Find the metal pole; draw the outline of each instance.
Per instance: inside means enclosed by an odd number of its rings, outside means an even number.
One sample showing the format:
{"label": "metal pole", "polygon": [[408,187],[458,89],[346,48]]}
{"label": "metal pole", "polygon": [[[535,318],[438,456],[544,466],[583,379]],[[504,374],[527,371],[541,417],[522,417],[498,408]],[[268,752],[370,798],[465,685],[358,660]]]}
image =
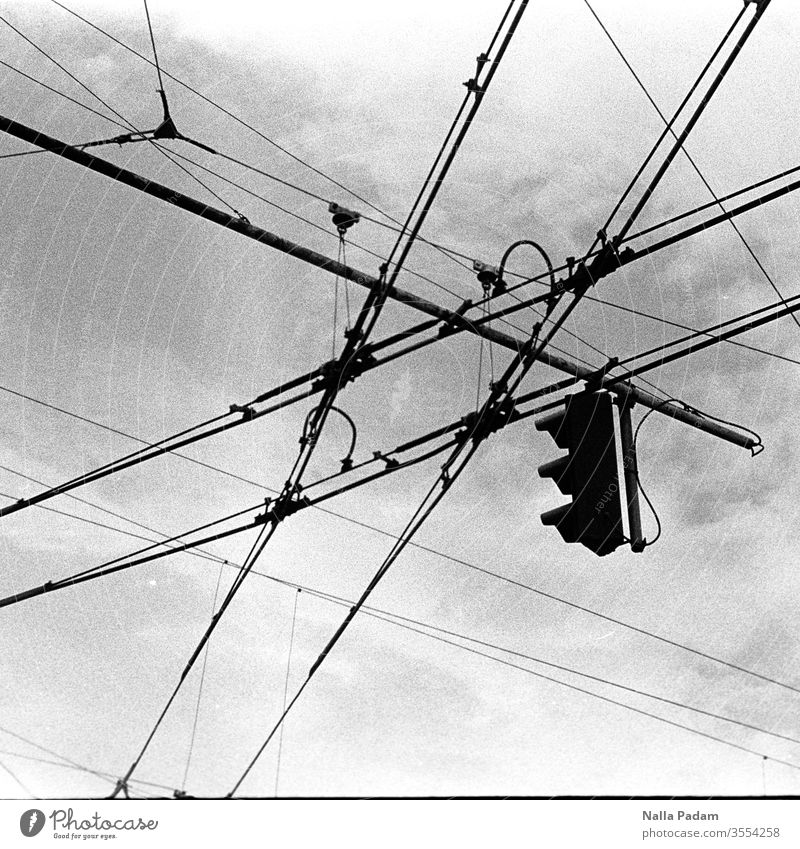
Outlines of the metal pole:
{"label": "metal pole", "polygon": [[619,398],[618,403],[622,459],[629,526],[629,535],[631,543],[631,549],[636,553],[643,551],[644,547],[638,491],[638,467],[633,436],[630,411],[632,404]]}
{"label": "metal pole", "polygon": [[[10,119],[0,115],[0,130],[6,133],[175,206],[195,215],[367,288],[373,287],[377,278],[271,233],[241,218],[207,205],[190,197]],[[613,392],[698,429],[745,448],[750,448],[756,443],[751,437],[690,412],[675,404],[666,404],[654,394],[620,380],[608,388]],[[482,325],[475,326],[456,313],[401,289],[393,286],[387,293],[390,298],[441,320],[455,323],[457,327],[485,338],[517,353],[524,342],[510,335]],[[595,371],[567,358],[545,351],[537,358],[548,366],[583,379],[598,378]],[[601,388],[614,379],[605,375],[598,383]]]}

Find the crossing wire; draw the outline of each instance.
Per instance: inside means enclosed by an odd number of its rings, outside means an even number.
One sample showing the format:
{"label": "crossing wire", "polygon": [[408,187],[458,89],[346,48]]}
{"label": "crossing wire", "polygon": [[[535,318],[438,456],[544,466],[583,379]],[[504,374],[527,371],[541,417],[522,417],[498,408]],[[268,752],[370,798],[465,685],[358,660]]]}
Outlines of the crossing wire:
{"label": "crossing wire", "polygon": [[[665,129],[669,131],[677,141],[677,137],[672,127],[672,122],[667,120],[639,76],[633,68],[612,36],[593,8],[588,0],[583,0],[620,57],[665,125]],[[764,266],[735,221],[731,219],[730,223],[740,241],[771,287],[781,300],[786,303],[785,299],[772,277]],[[681,145],[682,152],[722,212],[726,211],[721,200],[702,172],[694,159],[685,147]],[[792,313],[792,319],[800,329],[800,319]]]}
{"label": "crossing wire", "polygon": [[[181,79],[165,70],[158,68],[168,77],[207,103],[257,135],[272,146],[356,199],[398,226],[400,230],[393,226],[362,214],[362,218],[400,233],[402,229],[401,222],[350,188],[295,154],[266,135],[261,131],[212,99],[203,94]],[[52,0],[53,3],[85,24],[99,32],[110,40],[152,66],[156,66],[154,62],[129,45],[57,0]],[[439,243],[419,237],[417,238],[452,259],[460,258],[471,262],[472,258]],[[302,188],[266,172],[259,171],[266,176],[325,202],[330,202]],[[512,4],[510,4],[497,31],[499,33],[510,11]],[[257,171],[258,169],[240,162],[239,164]],[[497,32],[491,43],[490,52],[496,40]],[[225,156],[233,161],[238,160]]]}
{"label": "crossing wire", "polygon": [[[182,784],[182,789],[185,791],[189,771],[195,742],[200,710],[202,694],[205,680],[208,657],[208,646],[206,646],[204,653],[199,684],[187,757]],[[212,606],[212,619],[216,612],[216,607],[221,580],[223,571],[223,567],[228,561],[220,562]]]}
{"label": "crossing wire", "polygon": [[[137,134],[143,134],[135,126],[72,73],[63,65],[46,51],[39,46],[1,15],[0,20],[16,33],[31,46],[61,70],[82,88],[122,121]],[[236,215],[241,217],[241,213],[210,188],[206,184],[190,171],[172,158],[165,150],[148,138],[149,142],[160,151],[162,155],[184,172]]]}
{"label": "crossing wire", "polygon": [[[286,672],[284,684],[283,703],[283,709],[285,710],[288,698],[288,690],[289,686],[294,639],[297,615],[297,607],[301,588],[297,587],[294,596],[294,600],[287,660]],[[279,737],[277,754],[274,796],[277,798],[279,794],[279,784],[283,743],[283,736],[284,728],[282,727]]]}
{"label": "crossing wire", "polygon": [[[742,193],[750,190],[771,181],[795,172],[799,168],[792,168],[794,169],[789,169],[780,174],[775,177],[757,183],[752,186],[742,190],[740,190],[729,195],[722,199],[717,198],[714,194],[715,199],[714,203],[704,205],[694,210],[680,215],[673,218],[666,222],[656,225],[627,238],[623,241],[628,241],[633,238],[636,238],[636,236],[651,232],[654,230],[667,225],[703,209],[707,208],[715,203],[724,209],[722,206],[722,201],[730,198]],[[126,128],[124,124],[114,121],[106,116],[77,101],[60,91],[53,89],[40,81],[22,72],[5,62],[1,60],[2,64],[21,74],[31,80],[39,84],[59,95],[86,109],[93,112],[98,115],[112,121],[121,127]],[[253,194],[255,194],[249,190],[230,180],[219,174],[211,169],[209,169],[202,165],[187,157],[177,153],[173,152],[173,155],[188,161],[196,166],[201,168],[205,170],[223,180],[230,183],[238,188]],[[322,228],[310,221],[289,211],[270,201],[269,200],[258,195],[254,195],[257,197],[266,203],[267,203],[276,207],[286,214],[292,215],[299,218],[306,223],[319,229],[327,233],[330,232],[323,228]],[[635,314],[653,318],[655,320],[662,321],[666,323],[672,323],[665,319],[661,319],[656,317],[648,316],[644,313],[626,308],[616,304],[587,296],[588,299],[609,305],[616,308],[626,310],[630,312],[634,312]],[[725,340],[731,342],[731,344],[737,344],[743,347],[748,347],[752,350],[761,352],[769,356],[773,356],[796,364],[799,362],[787,357],[750,346],[743,345],[743,343],[739,343],[731,340]],[[458,297],[458,295],[445,287],[444,287],[432,280],[409,269],[409,273],[413,274],[420,277],[437,286],[446,290],[448,293]],[[698,172],[699,176],[705,181],[705,179],[687,152],[684,149],[684,152],[690,160],[695,168]],[[663,395],[667,394],[665,393],[653,384],[648,381],[645,381]],[[359,245],[355,245],[359,248],[373,254],[375,256],[380,256]],[[506,323],[518,330],[521,330],[514,325],[504,320],[504,323]],[[580,337],[575,336],[586,345],[590,344],[584,340]],[[782,297],[781,293],[777,290],[773,283],[773,288],[775,288],[778,293],[779,297]],[[798,320],[796,316],[792,315],[793,319],[797,322]],[[567,330],[565,331],[570,334],[574,336],[576,335]],[[709,189],[713,195],[713,190],[706,184]],[[731,221],[731,224],[736,227],[735,222]],[[637,81],[641,86],[641,82],[637,77]],[[11,154],[8,156],[15,156],[20,154]],[[657,109],[659,108],[653,102],[654,107]],[[616,43],[611,40],[616,48]],[[238,162],[238,160],[233,159],[232,161]],[[598,17],[598,22],[602,25]],[[659,112],[664,120],[664,116]],[[238,163],[243,165],[246,163]],[[757,262],[759,262],[757,258],[755,258]],[[30,151],[33,152],[40,152],[38,151]],[[633,72],[635,77],[637,75]],[[260,169],[253,169],[258,171]],[[595,351],[599,349],[594,348]],[[230,158],[229,156],[224,158]],[[265,173],[264,171],[259,173]],[[271,174],[266,176],[272,176]],[[645,93],[647,94],[646,88]],[[251,166],[245,166],[248,167],[253,167]],[[652,98],[650,98],[652,103]],[[738,232],[738,228],[736,228]]]}
{"label": "crossing wire", "polygon": [[[666,393],[665,393],[656,386],[649,381],[645,380],[645,382],[649,383],[649,385],[650,385],[663,396],[666,396]],[[585,344],[589,345],[589,343],[567,330],[566,332],[567,332],[574,336],[584,343]],[[221,179],[227,179],[219,175],[216,176],[220,176]],[[781,357],[783,359],[788,359],[790,358]],[[195,163],[193,164],[199,165],[199,163]],[[768,181],[762,181],[762,185],[763,183]],[[188,160],[191,162],[193,162],[193,160]],[[205,166],[198,166],[202,168]],[[440,284],[435,284],[434,282],[434,285],[438,285]],[[516,326],[512,324],[511,326]],[[594,300],[598,300],[596,299],[591,299]],[[775,355],[778,356],[780,357],[780,355]],[[634,237],[630,237],[628,238],[632,238]],[[435,281],[431,281],[429,282],[433,282]],[[506,321],[506,323],[510,323]],[[590,345],[590,347],[594,347],[592,346]],[[185,158],[186,160],[186,157],[182,157]],[[268,201],[267,201],[268,203],[270,202]],[[504,321],[506,320],[504,319],[503,319]],[[597,350],[596,347],[595,350]],[[205,169],[208,170],[210,169]],[[793,170],[795,169],[790,169]],[[214,173],[216,172],[211,172]],[[451,293],[454,294],[456,293]],[[735,344],[737,343],[732,343]],[[122,126],[121,124],[120,126]],[[179,153],[178,155],[180,155]],[[786,171],[785,173],[787,173]],[[314,226],[316,226],[315,224]],[[418,276],[420,276],[419,274]],[[517,329],[519,329],[518,327]],[[757,348],[756,350],[758,350]]]}
{"label": "crossing wire", "polygon": [[[11,750],[0,749],[0,755],[48,765],[70,770],[84,772],[86,768],[72,766],[71,764],[26,754]],[[134,779],[133,783],[142,785],[144,787],[152,787],[163,790],[172,791],[172,787],[167,785],[140,779]],[[113,785],[118,780],[113,774],[108,772],[91,771],[96,777]]]}
{"label": "crossing wire", "polygon": [[[586,286],[573,293],[573,299],[564,311],[555,320],[542,340],[539,336],[540,324],[536,326],[530,338],[522,347],[506,369],[501,379],[492,385],[490,393],[476,417],[475,423],[464,434],[457,438],[455,446],[445,462],[438,477],[405,527],[397,541],[355,603],[351,608],[310,669],[306,677],[254,756],[227,796],[231,798],[245,780],[268,745],[321,666],[373,592],[417,532],[432,514],[488,436],[500,427],[505,403],[513,398],[514,393],[528,371],[580,301]],[[504,44],[504,48],[513,33],[513,23]],[[514,22],[519,20],[525,7],[524,2]]]}
{"label": "crossing wire", "polygon": [[[430,190],[390,274],[384,265],[380,280],[373,284],[346,343],[338,362],[347,363],[364,348],[367,339],[378,319],[399,271],[420,229],[491,80],[525,10],[528,0],[522,1],[482,85],[475,90],[475,101],[467,116],[464,124],[454,138],[436,181],[432,183]],[[125,792],[128,780],[136,769],[164,719],[194,663],[261,553],[269,542],[283,517],[274,513],[265,522],[252,549],[207,631],[189,661],[179,681],[138,754],[112,795],[113,799],[121,791]],[[317,444],[317,438],[339,391],[340,381],[330,383],[325,387],[322,399],[312,411],[313,417],[306,421],[312,438],[301,439],[301,448],[280,498],[289,501],[299,490],[299,484]],[[414,213],[407,220],[406,227],[410,226]],[[455,122],[447,139],[455,132]],[[296,695],[287,710],[298,700]],[[395,251],[401,243],[402,235],[396,245]],[[436,163],[444,153],[444,145]],[[474,82],[477,86],[478,73]]]}
{"label": "crossing wire", "polygon": [[[623,239],[647,203],[672,162],[681,150],[686,139],[707,106],[746,42],[749,38],[771,0],[761,0],[756,5],[756,11],[708,88],[682,131],[676,138],[674,144],[627,219],[618,233],[618,238]],[[738,23],[749,3],[745,3],[733,26]]]}
{"label": "crossing wire", "polygon": [[[734,21],[690,88],[688,92],[676,110],[671,120],[666,122],[667,126],[653,146],[647,156],[621,196],[608,218],[603,229],[607,231],[612,221],[652,159],[674,123],[688,103],[743,16],[746,10],[746,3],[739,12]],[[585,0],[595,18],[600,22],[589,3]],[[647,192],[642,196],[645,201],[648,196]],[[594,249],[597,242],[596,239],[590,251]],[[628,227],[632,222],[633,215],[629,222]]]}
{"label": "crossing wire", "polygon": [[[5,727],[0,726],[1,732],[59,760],[57,761],[46,761],[54,765],[83,772],[112,783],[116,780],[111,773],[104,772],[85,766],[26,737]],[[3,754],[20,758],[43,761],[43,759],[15,752],[4,751]],[[166,786],[141,779],[136,779],[134,783],[166,789],[170,789]]]}
{"label": "crossing wire", "polygon": [[[653,362],[632,369],[618,376],[614,376],[606,386],[611,386],[615,383],[628,380],[650,370],[660,367],[673,361],[690,355],[696,352],[720,343],[727,337],[751,330],[796,312],[800,310],[799,295],[753,312],[761,312],[779,305],[784,308],[773,314],[755,319],[743,327],[733,328],[718,336],[711,336],[686,348],[663,357]],[[660,350],[665,350],[673,344],[668,342],[665,346],[660,346]],[[692,334],[692,339],[706,334]],[[725,322],[726,326],[732,322]],[[647,354],[658,353],[652,351]]]}
{"label": "crossing wire", "polygon": [[[607,389],[612,389],[616,383],[627,381],[642,374],[720,343],[731,337],[763,326],[800,310],[800,295],[796,295],[785,301],[780,301],[721,323],[711,330],[721,328],[778,307],[783,307],[772,314],[755,318],[741,326],[732,328],[717,336],[705,331],[699,331],[687,337],[667,343],[642,354],[629,357],[625,362],[629,363],[643,357],[662,352],[676,344],[704,336],[704,340],[645,364],[631,369],[618,376],[609,376],[602,386]],[[523,396],[518,400],[522,402],[558,391],[580,382],[580,378],[575,377],[563,380]],[[540,412],[538,409],[523,414],[523,417]]]}
{"label": "crossing wire", "polygon": [[[690,653],[696,656],[793,692],[800,693],[800,689],[787,683],[743,667],[644,628],[634,625],[522,582],[420,543],[409,541],[410,546],[425,552],[558,603],[673,647]],[[0,386],[0,390],[6,391],[125,438],[144,444],[150,444],[141,438],[56,406]],[[214,472],[276,495],[280,491],[243,476],[175,451],[175,456]],[[397,535],[364,521],[320,505],[313,505],[313,509],[340,520],[395,540],[400,539]],[[111,514],[166,538],[170,535],[124,517],[119,514]],[[69,494],[70,497],[108,513],[112,511]],[[190,550],[194,554],[221,561],[216,555],[198,554],[196,550]],[[103,526],[121,533],[130,533],[113,527]],[[47,486],[42,481],[31,479],[43,486]],[[93,522],[82,517],[73,516],[84,521]],[[7,469],[18,476],[22,473]],[[147,542],[157,542],[145,537]],[[44,509],[54,509],[36,505]]]}
{"label": "crossing wire", "polygon": [[[164,155],[168,158],[181,160],[213,176],[223,182],[251,196],[286,215],[296,219],[330,237],[335,236],[329,228],[321,226],[302,215],[293,211],[186,155],[175,151],[168,151],[154,139],[141,139],[148,141]],[[99,116],[126,130],[131,127],[101,113],[0,59],[0,63],[34,83]],[[432,285],[461,301],[462,295],[416,270],[406,265],[405,272]],[[216,155],[291,187],[299,188],[290,183],[244,162],[219,151],[215,151]],[[359,250],[383,262],[386,258],[356,241],[350,240],[350,244]],[[452,249],[422,238],[418,234],[417,239],[445,253],[466,257]],[[0,158],[9,158],[46,152],[40,149],[9,154]],[[231,205],[215,194],[222,203],[238,215],[241,215]],[[508,321],[503,321],[506,325],[521,332],[521,328]],[[401,233],[403,228],[389,227],[393,232]],[[321,196],[299,189],[305,193],[322,200]],[[214,193],[207,185],[201,182],[203,187]],[[462,263],[457,264],[463,268],[470,268]],[[181,169],[194,177],[185,167]]]}
{"label": "crossing wire", "polygon": [[[775,732],[732,718],[691,706],[681,702],[663,697],[635,688],[624,685],[567,667],[547,661],[543,659],[500,646],[455,632],[425,623],[402,615],[364,606],[364,612],[370,615],[376,616],[384,619],[402,627],[406,627],[402,623],[410,623],[461,639],[490,648],[507,653],[538,663],[549,666],[592,680],[625,690],[676,706],[721,720],[726,721],[766,734],[794,742],[800,742],[794,738]],[[298,591],[303,590],[310,594],[346,605],[352,603],[333,595],[319,591],[262,573],[254,570],[254,574],[286,586],[294,588]],[[525,586],[509,579],[467,563],[463,561],[457,561],[474,569],[516,584],[520,586]],[[621,623],[617,620],[614,620],[583,607],[566,602],[571,606],[591,613],[618,624],[622,624],[624,627],[631,628],[627,623]],[[449,556],[423,546],[415,545],[415,547],[423,549],[452,560]],[[540,594],[565,603],[564,600],[534,589],[529,587],[524,587]],[[432,634],[411,628],[411,630],[429,637],[436,639],[441,639]],[[443,641],[452,645],[469,650],[470,649],[457,643],[453,643],[447,640]],[[486,655],[481,652],[476,652],[492,660],[499,660],[490,655]],[[233,567],[237,564],[230,563],[219,558],[220,562]],[[624,707],[630,707],[622,703],[615,702]],[[392,536],[388,532],[380,531],[379,532]],[[719,740],[719,742],[727,743],[729,741]],[[393,619],[397,619],[402,622],[394,622]],[[520,667],[516,667],[526,671],[531,671]],[[554,679],[547,679],[562,683]],[[386,619],[386,617],[394,617],[391,619]],[[120,530],[115,528],[110,528],[113,530]],[[585,691],[591,695],[595,695],[587,691]],[[686,727],[690,731],[694,729]],[[707,655],[701,655],[705,657],[710,657]],[[680,648],[686,648],[684,645]],[[633,630],[641,630],[634,628]],[[765,676],[757,676],[763,678]]]}
{"label": "crossing wire", "polygon": [[[506,654],[615,688],[622,690],[711,718],[722,721],[791,743],[800,744],[800,739],[764,728],[747,722],[690,705],[684,702],[657,695],[644,690],[626,685],[561,664],[556,663],[525,653],[399,614],[364,605],[363,611],[365,615],[461,649],[474,651],[469,647],[445,638],[450,637]],[[269,580],[344,607],[352,605],[353,601],[325,592],[266,575]],[[489,659],[502,662],[497,658],[479,651],[473,652]],[[800,769],[800,765],[795,765],[795,769]]]}
{"label": "crossing wire", "polygon": [[760,307],[726,320],[704,329],[694,331],[685,336],[670,341],[635,354],[619,361],[619,367],[624,366],[632,362],[649,357],[667,350],[672,347],[686,343],[703,336],[715,338],[712,333],[774,309],[782,305],[786,307],[798,301],[800,295],[791,297],[788,301],[782,297],[779,301]]}

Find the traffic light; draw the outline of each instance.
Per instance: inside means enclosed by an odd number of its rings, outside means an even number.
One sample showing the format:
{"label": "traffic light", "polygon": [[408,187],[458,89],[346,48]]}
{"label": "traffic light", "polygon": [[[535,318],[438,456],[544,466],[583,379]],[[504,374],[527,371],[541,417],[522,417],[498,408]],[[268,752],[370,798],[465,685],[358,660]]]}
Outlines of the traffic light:
{"label": "traffic light", "polygon": [[[612,396],[607,392],[584,392],[567,397],[563,408],[535,421],[536,430],[548,431],[559,447],[567,450],[567,454],[537,468],[541,477],[553,479],[562,493],[573,496],[571,502],[541,514],[543,524],[556,527],[564,540],[570,543],[578,542],[600,556],[609,554],[628,540],[623,530],[621,487],[617,457]],[[627,407],[622,407],[620,424],[625,472],[629,525],[633,550],[640,551],[643,547],[641,536],[635,481],[635,453],[630,437],[630,414]]]}

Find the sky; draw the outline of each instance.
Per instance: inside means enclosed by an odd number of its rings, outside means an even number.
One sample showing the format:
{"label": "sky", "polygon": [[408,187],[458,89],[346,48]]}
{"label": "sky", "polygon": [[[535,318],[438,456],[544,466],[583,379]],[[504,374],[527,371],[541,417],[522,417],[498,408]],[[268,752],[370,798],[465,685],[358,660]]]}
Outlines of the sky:
{"label": "sky", "polygon": [[[490,437],[419,533],[369,599],[373,607],[437,629],[456,646],[364,613],[357,615],[241,788],[246,795],[748,795],[800,793],[797,654],[797,373],[800,352],[800,328],[787,317],[740,338],[761,352],[724,343],[646,374],[662,394],[759,433],[766,448],[759,456],[654,412],[638,439],[640,476],[661,522],[661,538],[640,555],[623,548],[602,559],[541,525],[538,514],[561,503],[560,493],[535,470],[556,455],[553,443],[527,420]],[[354,311],[364,293],[329,274],[43,152],[3,160],[0,257],[0,494],[9,502],[83,473],[222,412],[330,359],[341,348],[346,296]],[[362,199],[399,220],[406,216],[505,7],[505,3],[193,3],[151,0],[150,11],[161,67],[263,133],[258,135],[165,76],[171,112],[181,133],[311,192],[307,195],[176,140],[165,145],[262,196],[266,202],[189,165],[204,187],[146,143],[92,148],[96,155],[218,207],[227,204],[269,231],[336,258],[339,244],[326,207],[331,200],[383,221]],[[104,796],[135,759],[236,571],[255,539],[250,532],[206,547],[218,560],[182,554],[1,609],[0,797]],[[660,119],[582,1],[532,0],[423,230],[425,238],[494,265],[517,239],[534,239],[558,265],[587,249],[661,131]],[[239,592],[134,773],[134,792],[220,796],[230,791],[347,610],[309,591],[356,599],[436,478],[436,459],[389,476],[284,521]],[[186,457],[162,457],[1,519],[2,597],[65,576],[261,502],[283,484],[298,449],[307,402],[185,448]],[[700,329],[773,302],[777,296],[728,223],[618,270],[590,292],[553,342],[564,354],[599,367],[683,335],[657,318]],[[772,3],[685,145],[715,192],[725,194],[793,166],[794,95],[800,60],[786,45],[796,40],[799,20],[789,4]],[[343,390],[337,403],[357,424],[356,458],[368,458],[473,411],[509,356],[462,334],[371,371]],[[663,112],[675,109],[742,6],[739,2],[669,3],[596,0],[593,7]],[[140,130],[162,120],[155,69],[46,0],[8,2],[2,16]],[[2,21],[2,114],[75,145],[119,134],[120,128],[20,75],[11,66],[107,115],[108,109]],[[736,219],[742,233],[785,298],[796,294],[798,200],[790,195]],[[397,285],[451,309],[482,294],[472,270],[417,242]],[[635,225],[639,230],[708,201],[708,191],[683,157],[677,158]],[[149,58],[152,50],[141,3],[78,0],[67,4]],[[364,218],[347,234],[346,261],[371,275],[392,246],[394,233]],[[309,471],[310,481],[337,471],[351,436],[341,417],[331,418]],[[374,332],[380,339],[419,322],[419,314],[392,302]],[[510,269],[525,276],[543,272],[538,254],[519,250]],[[564,376],[538,364],[523,383],[523,392]],[[503,329],[524,339],[535,317],[521,312]],[[0,155],[29,149],[4,136]],[[656,535],[655,517],[644,508],[645,536]]]}

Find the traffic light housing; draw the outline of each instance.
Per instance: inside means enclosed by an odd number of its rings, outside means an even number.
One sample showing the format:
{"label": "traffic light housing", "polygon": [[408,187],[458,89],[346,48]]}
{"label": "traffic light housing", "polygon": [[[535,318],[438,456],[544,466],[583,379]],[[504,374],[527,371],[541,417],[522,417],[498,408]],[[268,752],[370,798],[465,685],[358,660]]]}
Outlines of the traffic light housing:
{"label": "traffic light housing", "polygon": [[[566,449],[568,454],[538,467],[540,477],[553,479],[563,494],[572,495],[572,501],[542,514],[541,519],[545,526],[554,526],[568,544],[578,542],[600,556],[609,554],[628,540],[623,529],[621,492],[614,423],[614,404],[609,392],[581,392],[567,397],[563,407],[537,420],[534,427],[551,434],[559,448]],[[635,486],[626,498],[634,550],[641,550],[640,527]],[[633,447],[625,437],[630,434],[630,428],[621,424],[627,489],[631,489],[632,478],[628,473],[630,466],[635,470],[635,456]],[[629,410],[624,406],[621,412],[629,425]]]}

